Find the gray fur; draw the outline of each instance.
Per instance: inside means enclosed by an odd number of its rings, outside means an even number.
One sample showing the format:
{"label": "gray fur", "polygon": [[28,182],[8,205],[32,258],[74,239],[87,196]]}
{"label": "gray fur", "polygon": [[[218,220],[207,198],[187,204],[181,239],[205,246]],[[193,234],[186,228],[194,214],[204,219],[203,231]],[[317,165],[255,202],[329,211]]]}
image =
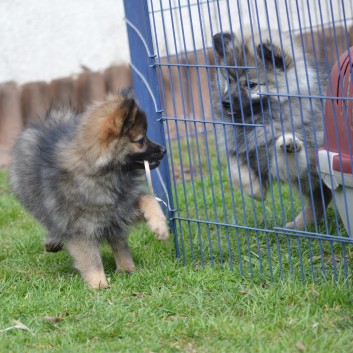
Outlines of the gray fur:
{"label": "gray fur", "polygon": [[[323,145],[323,131],[322,102],[318,99],[298,98],[294,95],[320,95],[326,92],[326,76],[320,67],[316,68],[308,55],[287,35],[272,32],[262,31],[261,34],[244,34],[243,40],[238,36],[228,33],[219,33],[214,36],[214,43],[217,65],[240,66],[240,68],[220,68],[213,84],[213,102],[215,118],[227,122],[251,124],[258,124],[260,127],[238,125],[227,127],[226,136],[221,133],[222,144],[227,143],[233,170],[233,178],[252,179],[254,190],[261,179],[261,197],[265,197],[267,181],[271,178],[278,178],[286,183],[290,182],[299,187],[306,200],[305,210],[296,218],[297,228],[303,228],[314,221],[310,200],[313,200],[316,219],[320,219],[331,198],[331,194],[328,188],[320,182],[315,163],[317,148]],[[237,170],[244,170],[244,166],[251,167],[247,176]],[[259,96],[258,91],[263,93],[270,92],[273,96]],[[243,66],[252,66],[258,68],[245,70]],[[294,140],[301,147],[296,149]],[[293,146],[282,147],[288,143]],[[282,93],[286,96],[275,96]],[[291,222],[287,226],[294,226]]]}
{"label": "gray fur", "polygon": [[[147,123],[145,115],[139,108],[133,98],[128,94],[124,96],[111,96],[104,102],[90,106],[82,114],[65,105],[53,106],[42,121],[33,123],[25,129],[14,147],[10,178],[13,192],[24,206],[47,230],[46,250],[53,252],[60,251],[65,243],[75,260],[75,265],[89,284],[94,288],[107,287],[98,247],[103,240],[107,240],[112,247],[117,264],[121,265],[120,271],[132,271],[134,267],[127,243],[128,227],[142,217],[159,230],[154,234],[161,239],[166,239],[168,235],[164,214],[154,198],[149,198],[145,208],[150,208],[155,211],[149,217],[145,217],[145,210],[138,204],[147,196],[141,187],[144,172],[142,160],[148,160],[153,167],[158,166],[160,159],[165,155],[165,148],[149,140],[146,136]],[[141,143],[141,136],[145,142]]]}
{"label": "gray fur", "polygon": [[[77,164],[75,169],[67,170],[61,164],[57,154],[70,153],[71,143],[77,138],[82,116],[71,110],[71,119],[67,119],[68,107],[62,106],[49,111],[48,115],[43,122],[35,123],[25,130],[15,146],[10,178],[13,192],[21,202],[48,230],[48,240],[62,245],[66,239],[75,236],[89,237],[101,240],[106,237],[116,235],[125,236],[128,226],[139,217],[139,213],[135,206],[142,191],[138,187],[141,183],[141,172],[134,171],[124,172],[118,169],[103,170],[93,174],[87,173],[85,160]],[[59,145],[63,146],[61,150],[56,150]],[[62,120],[58,119],[62,115]]]}

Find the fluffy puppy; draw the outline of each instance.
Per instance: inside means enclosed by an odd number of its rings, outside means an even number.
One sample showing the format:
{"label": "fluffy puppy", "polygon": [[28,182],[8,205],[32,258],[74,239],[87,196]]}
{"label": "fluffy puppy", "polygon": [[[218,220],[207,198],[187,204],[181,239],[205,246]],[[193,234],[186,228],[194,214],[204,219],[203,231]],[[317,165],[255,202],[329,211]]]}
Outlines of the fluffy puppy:
{"label": "fluffy puppy", "polygon": [[321,219],[332,197],[331,192],[320,180],[315,163],[318,148],[323,144],[324,131],[322,117],[322,104],[319,99],[311,99],[310,96],[320,96],[320,92],[326,92],[325,74],[320,67],[315,67],[309,56],[303,53],[302,47],[298,45],[287,35],[274,32],[261,31],[261,34],[244,34],[242,38],[230,33],[218,33],[213,38],[217,64],[222,66],[218,71],[218,76],[213,83],[213,104],[216,118],[228,123],[222,143],[227,143],[231,161],[232,178],[235,186],[242,186],[242,190],[256,199],[263,199],[266,195],[266,186],[269,178],[278,178],[287,183],[291,183],[299,188],[305,200],[304,208],[294,221],[287,223],[285,227],[294,227],[301,229],[317,220]]}
{"label": "fluffy puppy", "polygon": [[106,240],[112,248],[118,272],[133,272],[135,267],[129,249],[127,239],[129,226],[143,218],[159,240],[168,240],[169,234],[166,219],[158,203],[153,196],[148,194],[141,188],[144,172],[144,160],[148,161],[151,169],[157,167],[167,151],[164,147],[148,139],[146,135],[147,127],[146,116],[137,104],[130,91],[125,91],[116,96],[111,95],[104,102],[92,105],[82,112],[78,112],[66,105],[58,105],[51,107],[42,121],[33,123],[26,128],[18,140],[14,149],[10,178],[13,191],[22,204],[48,231],[45,247],[47,251],[54,252],[61,250],[65,245],[74,260],[74,264],[86,282],[93,288],[108,288],[99,249],[100,243]]}

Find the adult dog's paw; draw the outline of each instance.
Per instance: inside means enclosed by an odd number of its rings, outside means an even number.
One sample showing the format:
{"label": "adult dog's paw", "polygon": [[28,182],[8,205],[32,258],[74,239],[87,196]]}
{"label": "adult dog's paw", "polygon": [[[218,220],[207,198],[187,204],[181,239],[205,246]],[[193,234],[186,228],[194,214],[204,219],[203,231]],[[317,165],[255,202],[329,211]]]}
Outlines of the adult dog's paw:
{"label": "adult dog's paw", "polygon": [[304,142],[299,139],[295,137],[295,135],[288,133],[289,134],[285,134],[282,138],[282,136],[277,139],[276,145],[284,151],[288,153],[294,153],[295,151],[298,152],[304,147]]}

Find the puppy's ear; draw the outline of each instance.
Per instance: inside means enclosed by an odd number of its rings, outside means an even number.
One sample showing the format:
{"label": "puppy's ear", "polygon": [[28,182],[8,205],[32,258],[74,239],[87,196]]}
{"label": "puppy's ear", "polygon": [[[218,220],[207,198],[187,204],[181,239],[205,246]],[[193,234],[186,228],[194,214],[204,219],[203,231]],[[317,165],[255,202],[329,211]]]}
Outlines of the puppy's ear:
{"label": "puppy's ear", "polygon": [[118,95],[120,95],[125,98],[134,98],[134,91],[132,87],[128,87],[124,88],[119,91],[118,90]]}
{"label": "puppy's ear", "polygon": [[231,62],[234,62],[233,47],[233,35],[230,33],[218,33],[213,36],[213,45],[215,50],[216,56],[216,60],[219,65],[231,65]]}
{"label": "puppy's ear", "polygon": [[123,94],[123,99],[119,109],[122,123],[122,125],[121,129],[122,133],[126,133],[133,125],[135,121],[137,113],[139,109],[139,108],[135,99],[133,96],[133,92],[134,91],[131,90],[127,91]]}
{"label": "puppy's ear", "polygon": [[264,60],[266,66],[270,68],[276,67],[276,69],[284,70],[289,68],[293,63],[291,55],[287,54],[286,52],[282,51],[280,47],[268,41],[262,43],[257,46],[257,54],[261,61]]}
{"label": "puppy's ear", "polygon": [[109,100],[102,105],[97,108],[97,115],[101,115],[103,119],[103,122],[101,126],[101,138],[105,144],[109,144],[113,140],[117,138],[126,132],[133,125],[138,109],[139,109],[135,100],[131,94],[126,91],[123,95],[120,91],[119,96],[111,96],[110,100]]}
{"label": "puppy's ear", "polygon": [[86,127],[87,133],[87,140],[90,141],[90,139],[98,136],[102,144],[105,146],[109,145],[112,141],[124,135],[135,123],[137,117],[141,115],[141,111],[136,101],[133,96],[132,91],[127,90],[123,93],[119,93],[118,95],[108,95],[107,100],[99,104],[93,105],[88,113],[91,118],[87,120],[89,122]]}

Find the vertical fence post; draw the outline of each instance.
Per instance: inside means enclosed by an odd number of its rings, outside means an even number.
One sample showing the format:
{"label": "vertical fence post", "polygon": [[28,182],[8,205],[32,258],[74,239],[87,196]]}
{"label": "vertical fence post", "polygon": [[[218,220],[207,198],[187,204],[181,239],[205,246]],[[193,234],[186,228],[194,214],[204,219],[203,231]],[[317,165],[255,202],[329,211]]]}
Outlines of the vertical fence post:
{"label": "vertical fence post", "polygon": [[[133,84],[136,97],[147,116],[148,120],[148,134],[151,139],[165,146],[166,144],[163,123],[160,119],[162,114],[161,105],[159,97],[158,82],[155,61],[155,57],[149,15],[147,0],[124,0],[125,13],[130,51]],[[166,202],[168,201],[170,219],[172,219],[170,226],[174,234],[176,255],[179,259],[179,249],[173,216],[173,204],[168,159],[166,156],[162,161],[158,169],[159,175],[156,170],[151,170],[152,180],[155,193],[158,197]]]}

